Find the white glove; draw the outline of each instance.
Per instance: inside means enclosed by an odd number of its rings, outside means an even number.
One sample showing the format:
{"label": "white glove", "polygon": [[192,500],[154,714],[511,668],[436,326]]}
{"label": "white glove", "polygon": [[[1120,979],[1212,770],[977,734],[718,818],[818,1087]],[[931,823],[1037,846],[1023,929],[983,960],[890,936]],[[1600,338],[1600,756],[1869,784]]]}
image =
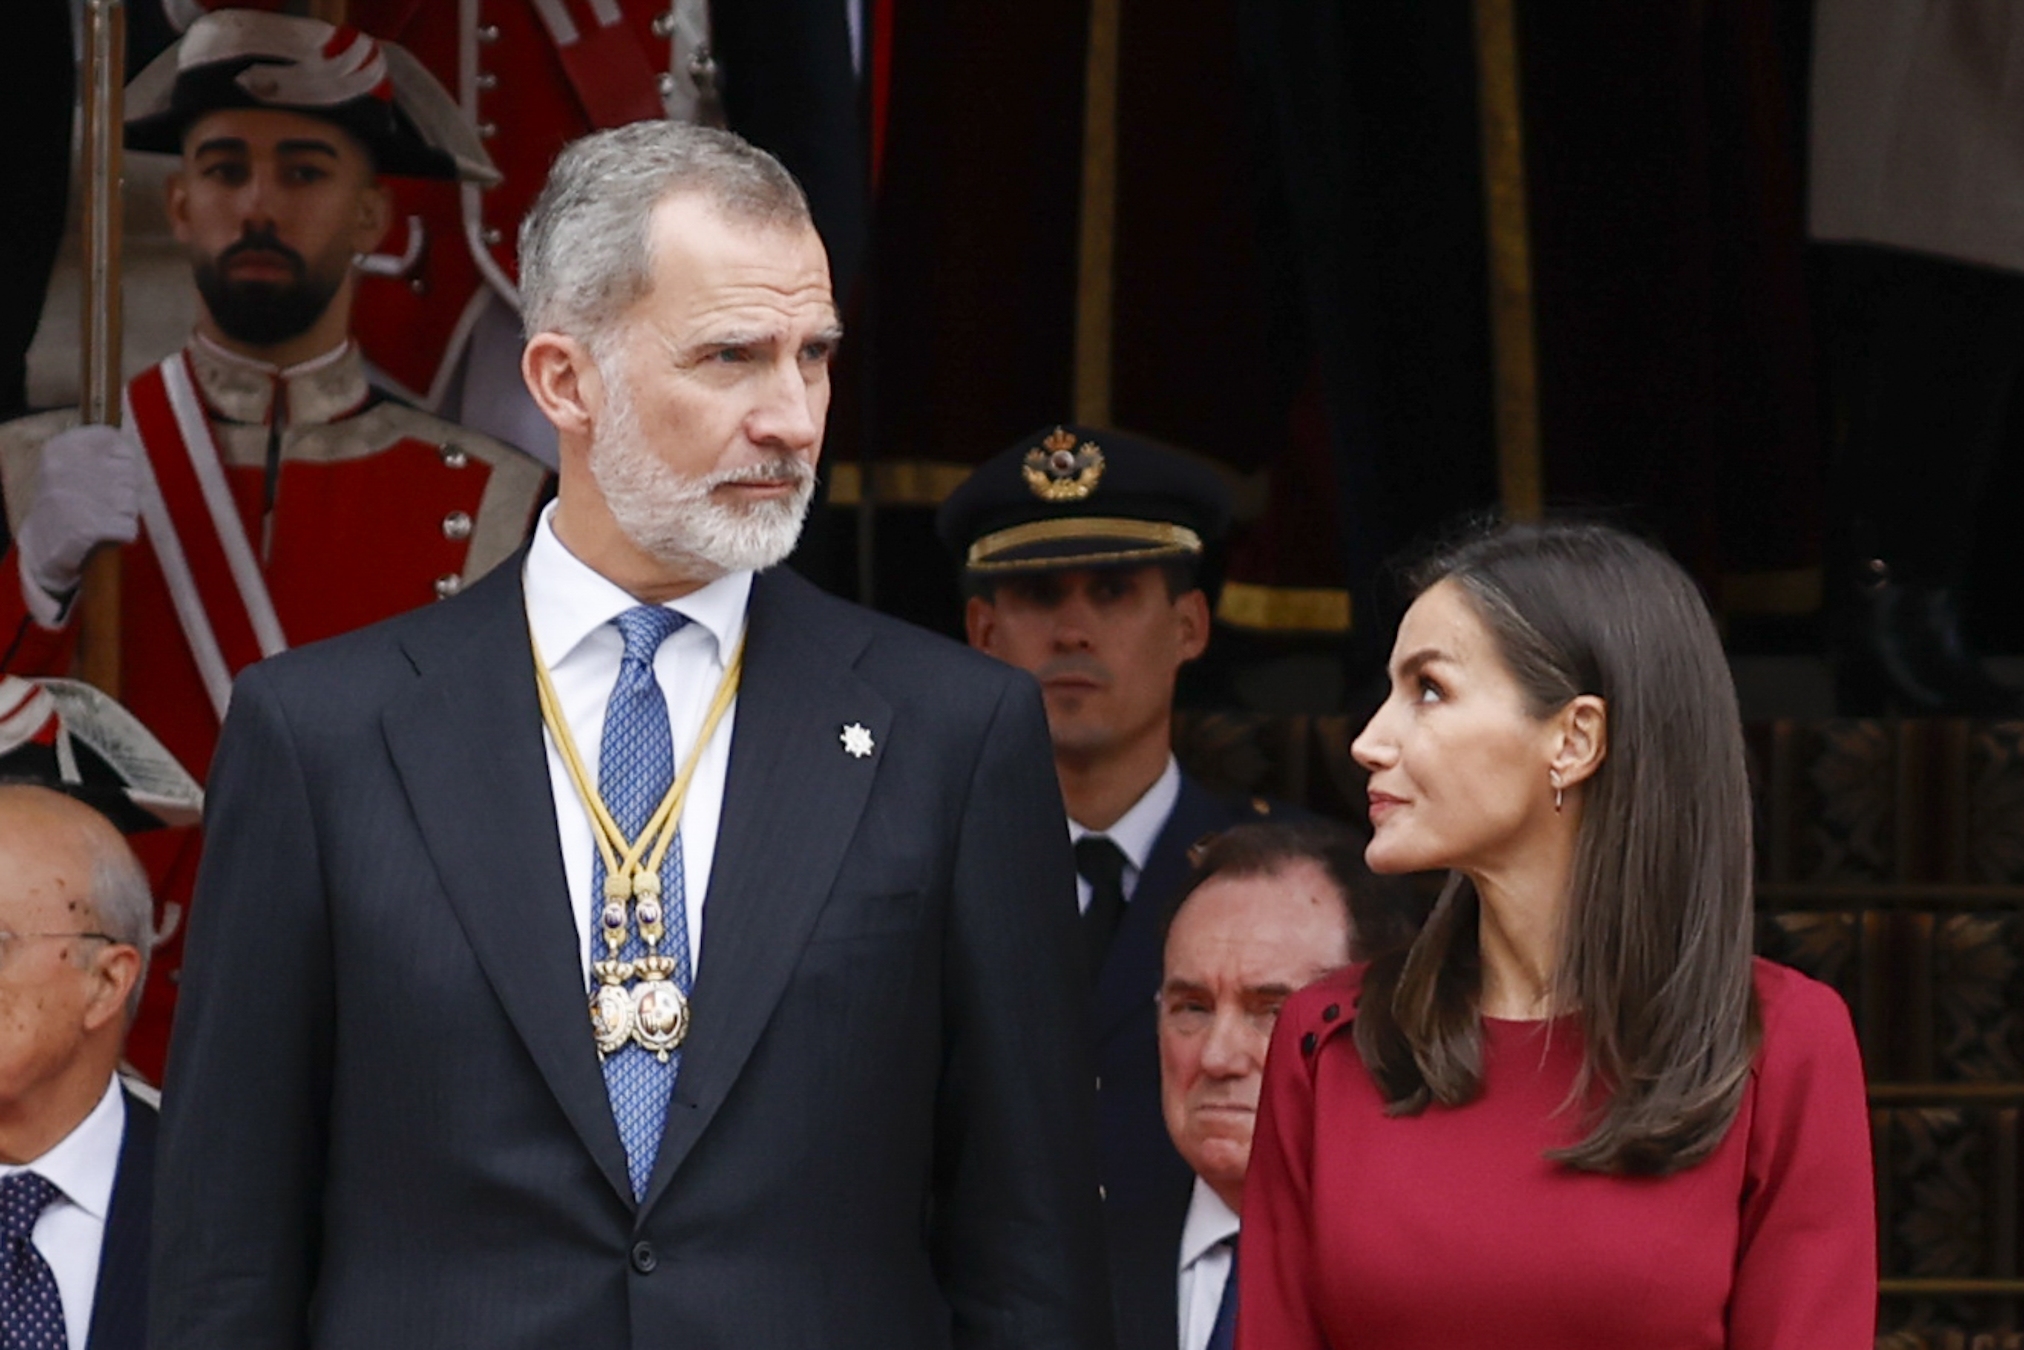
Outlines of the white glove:
{"label": "white glove", "polygon": [[[39,620],[59,619],[70,596],[79,586],[87,557],[100,546],[133,543],[139,532],[143,448],[115,427],[84,424],[55,435],[42,444],[36,494],[15,535],[26,597]],[[35,604],[38,589],[48,603]]]}

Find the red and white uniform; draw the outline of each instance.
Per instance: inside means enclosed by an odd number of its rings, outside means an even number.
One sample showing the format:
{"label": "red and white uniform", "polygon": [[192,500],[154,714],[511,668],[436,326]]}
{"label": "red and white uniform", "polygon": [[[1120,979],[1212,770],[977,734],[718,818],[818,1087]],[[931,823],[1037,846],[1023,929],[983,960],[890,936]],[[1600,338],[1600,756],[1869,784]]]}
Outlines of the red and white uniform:
{"label": "red and white uniform", "polygon": [[517,314],[517,230],[562,146],[594,130],[661,116],[694,121],[700,101],[691,59],[707,50],[707,9],[701,0],[472,0],[420,6],[400,0],[355,0],[349,21],[374,35],[401,43],[456,95],[504,179],[494,187],[410,179],[390,180],[398,222],[383,246],[383,256],[408,258],[398,277],[370,276],[361,285],[353,328],[371,360],[403,386],[435,404],[487,307]]}
{"label": "red and white uniform", "polygon": [[[354,344],[285,371],[241,359],[199,338],[129,384],[127,428],[145,447],[151,472],[140,539],[123,550],[120,603],[122,696],[128,707],[201,782],[206,777],[220,727],[224,680],[264,654],[344,632],[449,595],[508,556],[524,538],[546,486],[545,469],[515,449],[374,394]],[[77,625],[24,580],[12,549],[0,570],[0,671],[27,675],[68,673]],[[17,522],[33,500],[40,443],[77,422],[72,410],[0,425],[0,460],[10,512]],[[144,1072],[160,1074],[181,944],[173,939],[159,950],[130,1043],[130,1057]],[[134,838],[163,907],[188,905],[199,843],[195,829],[171,829]],[[279,434],[280,458],[272,511],[265,510],[269,438]]]}

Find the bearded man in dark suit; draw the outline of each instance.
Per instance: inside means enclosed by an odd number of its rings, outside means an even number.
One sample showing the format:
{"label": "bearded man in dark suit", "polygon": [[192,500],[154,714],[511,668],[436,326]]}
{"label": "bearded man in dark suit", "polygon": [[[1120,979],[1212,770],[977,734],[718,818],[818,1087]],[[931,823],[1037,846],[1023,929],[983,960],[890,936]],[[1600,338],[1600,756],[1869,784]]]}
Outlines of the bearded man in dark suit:
{"label": "bearded man in dark suit", "polygon": [[774,565],[792,548],[812,485],[839,331],[826,260],[799,190],[772,159],[728,134],[654,121],[594,135],[564,152],[522,232],[525,378],[561,441],[560,494],[522,557],[441,606],[255,666],[238,683],[210,787],[210,838],[167,1081],[153,1329],[158,1347],[682,1346],[700,1350],[1105,1347],[1108,1343],[1072,866],[1036,688],[998,663],[829,598]]}

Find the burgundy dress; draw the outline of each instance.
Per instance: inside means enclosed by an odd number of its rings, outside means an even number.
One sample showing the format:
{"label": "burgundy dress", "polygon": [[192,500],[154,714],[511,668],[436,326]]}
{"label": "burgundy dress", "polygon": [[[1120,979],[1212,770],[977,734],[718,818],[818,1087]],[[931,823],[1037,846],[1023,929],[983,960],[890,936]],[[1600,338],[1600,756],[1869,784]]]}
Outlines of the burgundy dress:
{"label": "burgundy dress", "polygon": [[1877,1285],[1870,1137],[1861,1064],[1845,1004],[1826,986],[1762,960],[1754,971],[1764,1026],[1762,1047],[1737,1118],[1715,1153],[1697,1166],[1661,1179],[1578,1173],[1542,1156],[1575,1140],[1579,1121],[1563,1107],[1581,1058],[1579,1023],[1485,1020],[1484,1092],[1462,1108],[1430,1107],[1418,1116],[1389,1117],[1348,1033],[1361,970],[1353,969],[1302,992],[1284,1008],[1272,1045],[1246,1188],[1240,1253],[1239,1350],[1583,1350],[1812,1350],[1869,1350],[1873,1343]]}

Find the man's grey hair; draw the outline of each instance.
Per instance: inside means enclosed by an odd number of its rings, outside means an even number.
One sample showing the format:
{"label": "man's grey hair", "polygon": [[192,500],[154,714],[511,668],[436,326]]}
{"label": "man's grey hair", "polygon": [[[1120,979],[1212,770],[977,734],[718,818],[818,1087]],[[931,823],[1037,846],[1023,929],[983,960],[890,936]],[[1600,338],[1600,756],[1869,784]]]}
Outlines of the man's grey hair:
{"label": "man's grey hair", "polygon": [[85,835],[92,868],[91,901],[99,931],[139,951],[142,962],[126,1004],[129,1023],[137,1011],[145,981],[154,937],[152,896],[147,875],[124,838],[106,831],[93,831]]}
{"label": "man's grey hair", "polygon": [[655,207],[672,196],[694,193],[739,222],[788,228],[812,225],[806,198],[791,174],[771,155],[729,132],[654,118],[591,134],[565,147],[519,231],[520,298],[526,335],[557,331],[598,347],[627,309],[649,292],[652,282],[651,220]]}

